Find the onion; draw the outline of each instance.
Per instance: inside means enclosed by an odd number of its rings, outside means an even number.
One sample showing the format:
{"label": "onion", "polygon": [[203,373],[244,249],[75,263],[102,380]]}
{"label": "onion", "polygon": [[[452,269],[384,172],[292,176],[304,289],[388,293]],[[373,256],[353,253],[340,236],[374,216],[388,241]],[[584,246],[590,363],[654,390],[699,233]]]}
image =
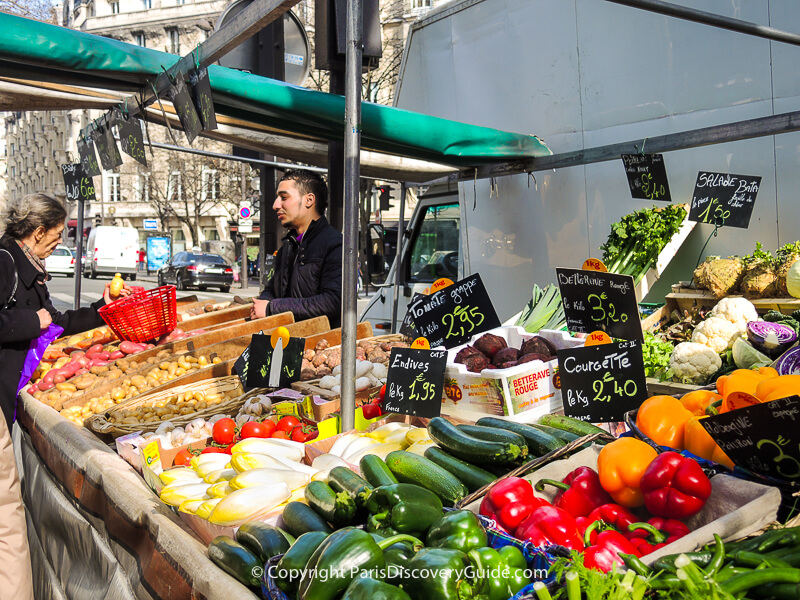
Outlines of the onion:
{"label": "onion", "polygon": [[796,341],[798,336],[791,327],[782,324],[765,321],[752,321],[747,324],[747,337],[751,344],[757,349],[771,357],[774,358],[780,355]]}
{"label": "onion", "polygon": [[775,367],[780,375],[800,374],[800,346],[791,349],[784,353],[777,361]]}

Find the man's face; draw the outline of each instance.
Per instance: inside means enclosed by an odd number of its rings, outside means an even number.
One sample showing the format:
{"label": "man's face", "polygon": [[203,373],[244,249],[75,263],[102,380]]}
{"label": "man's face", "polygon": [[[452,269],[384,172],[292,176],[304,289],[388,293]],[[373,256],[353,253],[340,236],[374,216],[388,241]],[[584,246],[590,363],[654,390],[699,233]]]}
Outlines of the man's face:
{"label": "man's face", "polygon": [[314,204],[315,200],[313,194],[308,194],[302,195],[298,189],[295,180],[286,180],[279,183],[277,195],[272,207],[276,211],[278,219],[285,228],[289,229],[301,227],[311,222],[314,218]]}

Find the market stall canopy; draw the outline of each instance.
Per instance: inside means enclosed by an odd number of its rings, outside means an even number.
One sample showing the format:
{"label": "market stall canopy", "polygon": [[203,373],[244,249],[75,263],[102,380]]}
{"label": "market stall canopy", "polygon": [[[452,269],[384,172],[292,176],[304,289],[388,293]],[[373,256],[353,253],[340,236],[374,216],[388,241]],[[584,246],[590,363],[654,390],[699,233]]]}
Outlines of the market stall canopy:
{"label": "market stall canopy", "polygon": [[[85,108],[117,105],[123,97],[138,92],[180,58],[173,55],[0,12],[0,25],[5,33],[0,39],[0,107],[6,110]],[[238,144],[237,135],[250,138],[249,146],[306,162],[324,164],[328,141],[343,139],[344,101],[342,96],[309,90],[266,78],[212,65],[209,70],[216,114],[228,117],[228,131],[208,132],[209,136]],[[399,109],[365,102],[362,106],[362,148],[394,158],[385,165],[399,174],[405,172],[399,179],[412,180],[426,172],[431,177],[458,169],[511,160],[551,155],[551,151],[537,136],[502,131],[433,117]],[[304,150],[291,156],[292,149],[298,142],[308,144]],[[408,159],[436,163],[425,168],[422,164],[408,163]],[[376,169],[380,161],[373,157]]]}

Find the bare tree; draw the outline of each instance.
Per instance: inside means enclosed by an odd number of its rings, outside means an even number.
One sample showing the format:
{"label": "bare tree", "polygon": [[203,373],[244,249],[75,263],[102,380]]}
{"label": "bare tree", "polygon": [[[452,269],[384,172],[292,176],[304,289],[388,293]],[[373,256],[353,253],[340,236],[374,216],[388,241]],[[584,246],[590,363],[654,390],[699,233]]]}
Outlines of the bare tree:
{"label": "bare tree", "polygon": [[50,23],[56,23],[56,14],[54,6],[50,0],[0,0],[0,11],[18,15]]}

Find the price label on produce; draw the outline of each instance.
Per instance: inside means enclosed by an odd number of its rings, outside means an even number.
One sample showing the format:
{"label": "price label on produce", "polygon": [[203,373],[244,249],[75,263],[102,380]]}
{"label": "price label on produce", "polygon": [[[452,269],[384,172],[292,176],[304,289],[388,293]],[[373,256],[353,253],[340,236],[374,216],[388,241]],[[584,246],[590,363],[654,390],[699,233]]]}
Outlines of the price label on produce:
{"label": "price label on produce", "polygon": [[290,338],[288,330],[280,326],[271,335],[259,334],[254,334],[249,348],[250,350],[246,368],[246,388],[266,387],[275,388],[290,387],[292,383],[300,380],[303,353],[305,348],[305,338]]}
{"label": "price label on produce", "polygon": [[204,130],[212,130],[217,129],[217,124],[213,102],[213,98],[207,69],[203,68],[199,72],[193,73],[190,77],[189,82],[195,106],[199,114],[202,124]]}
{"label": "price label on produce", "polygon": [[407,307],[406,313],[400,325],[399,333],[408,338],[413,338],[417,336],[414,322],[413,311],[412,309],[418,307],[425,301],[426,297],[425,295],[417,293],[412,298]]}
{"label": "price label on produce", "polygon": [[169,94],[171,101],[175,108],[188,141],[191,145],[192,142],[203,129],[200,119],[182,74],[180,72],[175,78],[175,83],[170,86],[169,90]]}
{"label": "price label on produce", "polygon": [[86,138],[86,140],[78,139],[77,146],[80,158],[84,171],[90,178],[101,174],[101,170],[98,163],[95,153],[94,143],[91,138]]}
{"label": "price label on produce", "polygon": [[621,158],[624,166],[632,197],[639,199],[671,202],[669,186],[664,162],[662,154],[636,154],[632,155],[622,155]]}
{"label": "price label on produce", "polygon": [[440,416],[444,386],[444,374],[447,356],[447,352],[407,348],[391,348],[386,387],[386,393],[382,407],[383,411],[428,418]]}
{"label": "price label on produce", "polygon": [[123,114],[119,108],[115,108],[114,113],[120,141],[120,147],[122,151],[144,166],[147,166],[142,129],[138,119],[132,119]]}
{"label": "price label on produce", "polygon": [[501,323],[478,273],[448,286],[416,303],[410,305],[408,311],[414,324],[417,336],[428,338],[431,347],[443,346],[450,348],[466,342],[475,335],[499,327]]}
{"label": "price label on produce", "polygon": [[632,276],[575,269],[557,268],[556,272],[568,329],[574,332],[589,333],[600,330],[612,337],[628,340],[643,340],[643,335],[639,315],[633,280]]}
{"label": "price label on produce", "polygon": [[247,391],[250,389],[247,385],[247,377],[249,361],[251,349],[251,345],[248,345],[247,347],[233,365],[233,370],[238,376],[244,390]]}
{"label": "price label on produce", "polygon": [[761,180],[761,176],[752,176],[705,172],[699,172],[694,191],[688,218],[692,221],[729,227],[747,228],[751,217]]}
{"label": "price label on produce", "polygon": [[588,422],[615,422],[622,421],[626,412],[637,409],[648,396],[641,345],[640,341],[626,341],[557,351],[561,381],[562,397],[565,415]]}
{"label": "price label on produce", "polygon": [[96,196],[93,181],[86,173],[81,163],[61,165],[62,174],[65,185],[66,197],[68,201],[88,201],[95,200]]}

